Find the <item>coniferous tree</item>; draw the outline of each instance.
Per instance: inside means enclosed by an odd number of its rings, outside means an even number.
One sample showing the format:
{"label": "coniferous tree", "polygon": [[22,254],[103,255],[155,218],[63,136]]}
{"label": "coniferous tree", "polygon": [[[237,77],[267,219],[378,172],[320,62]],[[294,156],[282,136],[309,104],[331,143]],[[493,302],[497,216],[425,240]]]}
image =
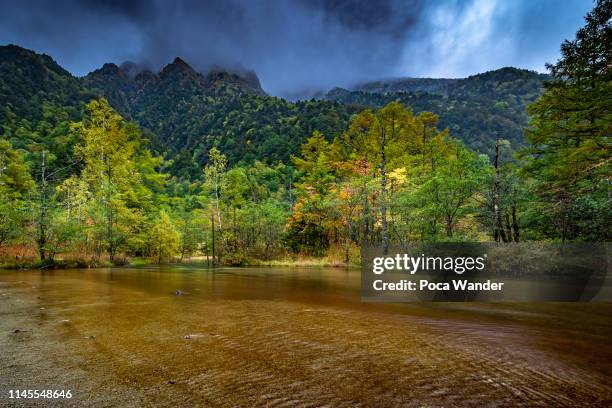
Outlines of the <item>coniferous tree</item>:
{"label": "coniferous tree", "polygon": [[531,145],[525,153],[527,157],[526,172],[538,180],[538,194],[544,217],[541,221],[548,230],[547,235],[563,239],[580,239],[603,240],[610,238],[611,184],[610,176],[611,172],[612,94],[612,0],[598,0],[593,10],[587,14],[585,26],[578,31],[574,40],[564,42],[561,47],[561,58],[557,63],[548,66],[554,79],[547,84],[545,94],[528,109],[531,119],[527,135]]}

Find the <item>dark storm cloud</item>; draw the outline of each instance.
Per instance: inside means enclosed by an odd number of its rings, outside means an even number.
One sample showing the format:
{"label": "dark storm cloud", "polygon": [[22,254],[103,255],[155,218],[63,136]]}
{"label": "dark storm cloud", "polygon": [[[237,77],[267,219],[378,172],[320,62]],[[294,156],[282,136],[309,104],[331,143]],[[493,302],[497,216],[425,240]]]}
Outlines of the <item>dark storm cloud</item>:
{"label": "dark storm cloud", "polygon": [[167,0],[133,1],[104,0],[10,1],[0,0],[0,44],[13,43],[52,55],[58,62],[77,75],[82,75],[109,61],[118,62],[131,60],[159,69],[178,55],[204,72],[212,66],[221,66],[236,70],[247,68],[257,72],[265,89],[270,93],[285,95],[335,86],[349,86],[355,82],[389,76],[460,76],[509,65],[542,70],[545,62],[556,59],[560,42],[581,26],[582,16],[592,5],[588,0],[569,0],[562,3],[552,0],[462,0],[431,1],[411,0],[279,0],[171,1]]}
{"label": "dark storm cloud", "polygon": [[[420,8],[417,1],[403,2],[386,1],[377,3],[362,1],[267,1],[263,2],[226,1],[199,6],[185,2],[177,3],[161,2],[156,5],[156,18],[138,18],[137,24],[143,36],[141,59],[148,59],[155,67],[164,64],[174,56],[179,55],[202,70],[215,64],[238,70],[242,67],[256,70],[268,92],[282,94],[342,85],[380,75],[382,68],[395,66],[400,57],[397,51],[407,39]],[[410,13],[400,10],[400,5],[409,7]]]}

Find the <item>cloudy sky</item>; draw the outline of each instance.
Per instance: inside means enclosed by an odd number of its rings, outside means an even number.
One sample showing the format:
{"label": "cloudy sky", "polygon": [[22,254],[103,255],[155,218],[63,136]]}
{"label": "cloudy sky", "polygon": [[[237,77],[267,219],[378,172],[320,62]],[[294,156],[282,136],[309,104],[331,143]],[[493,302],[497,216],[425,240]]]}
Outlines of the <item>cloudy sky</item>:
{"label": "cloudy sky", "polygon": [[186,0],[182,1],[160,0],[62,0],[46,1],[24,0],[0,0],[0,45],[12,43],[48,54],[75,75],[83,75],[107,62],[119,63],[130,60],[157,70],[178,55],[197,69],[205,71],[212,66],[221,66],[234,70],[251,69],[256,71],[266,92],[277,95],[285,95],[340,86],[349,86],[360,81],[401,76],[432,77],[460,77],[506,66],[513,66],[543,71],[545,62],[553,62],[558,58],[560,41],[571,37],[583,23],[583,16],[594,6],[591,0],[259,0]]}

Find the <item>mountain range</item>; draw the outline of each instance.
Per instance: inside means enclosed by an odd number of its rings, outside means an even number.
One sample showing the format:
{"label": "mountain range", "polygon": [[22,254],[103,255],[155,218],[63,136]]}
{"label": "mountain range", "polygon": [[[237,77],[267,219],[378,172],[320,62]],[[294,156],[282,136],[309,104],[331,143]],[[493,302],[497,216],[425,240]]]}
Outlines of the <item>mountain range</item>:
{"label": "mountain range", "polygon": [[180,177],[198,177],[211,147],[216,146],[227,155],[231,163],[262,161],[270,163],[290,160],[290,156],[299,152],[300,145],[317,129],[330,138],[341,135],[352,115],[367,107],[377,108],[395,99],[410,106],[417,112],[427,110],[440,115],[440,128],[448,127],[452,135],[462,139],[470,147],[484,153],[491,153],[496,138],[509,139],[515,148],[523,143],[523,129],[527,123],[526,106],[540,96],[546,75],[514,68],[504,68],[460,79],[401,78],[360,84],[351,89],[334,88],[320,98],[293,102],[265,94],[255,72],[234,73],[218,69],[203,73],[197,71],[179,57],[158,72],[142,69],[132,63],[117,65],[109,63],[83,77],[75,77],[49,57],[14,45],[0,46],[0,136],[11,140],[14,145],[29,150],[39,145],[57,149],[70,149],[70,136],[64,135],[58,142],[57,129],[58,120],[80,120],[85,102],[103,95],[114,108],[126,118],[139,124],[155,152],[164,155],[170,164],[170,171]]}

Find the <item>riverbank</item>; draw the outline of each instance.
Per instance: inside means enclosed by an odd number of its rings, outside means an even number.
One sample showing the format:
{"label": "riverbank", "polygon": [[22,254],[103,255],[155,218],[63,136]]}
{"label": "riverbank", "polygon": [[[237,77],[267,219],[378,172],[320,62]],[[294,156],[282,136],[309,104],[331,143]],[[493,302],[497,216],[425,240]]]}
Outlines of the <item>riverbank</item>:
{"label": "riverbank", "polygon": [[[150,265],[160,265],[155,260],[148,258],[135,258],[123,260],[114,264],[107,260],[97,261],[88,261],[80,259],[70,259],[66,260],[62,259],[50,261],[30,260],[8,261],[0,261],[0,269],[13,270],[31,270],[80,269],[102,268],[117,267],[136,267]],[[231,263],[215,263],[214,266],[227,266],[248,267],[252,266],[279,267],[332,267],[336,268],[347,267],[359,267],[360,263],[356,261],[350,261],[348,264],[335,258],[326,256],[320,257],[306,257],[298,256],[296,257],[285,257],[271,260],[253,259],[247,259],[239,264]],[[203,256],[187,258],[182,260],[178,259],[171,262],[165,262],[161,265],[196,264],[205,267],[212,267],[214,263],[210,260]]]}
{"label": "riverbank", "polygon": [[40,269],[38,270],[52,269],[77,269],[105,267],[109,267],[114,266],[109,262],[90,262],[79,260],[55,260],[51,261],[29,260],[20,260],[18,261],[6,261],[0,262],[0,269],[13,270],[33,270]]}
{"label": "riverbank", "polygon": [[[359,267],[358,257],[356,260],[350,260],[348,263],[335,257],[326,256],[318,257],[296,256],[293,257],[287,256],[280,258],[267,260],[251,258],[245,260],[239,264],[225,263],[221,263],[220,266],[242,266],[246,267],[253,266],[282,267]],[[191,259],[182,261],[177,263],[194,263],[208,265],[209,261],[204,257],[192,257]]]}

